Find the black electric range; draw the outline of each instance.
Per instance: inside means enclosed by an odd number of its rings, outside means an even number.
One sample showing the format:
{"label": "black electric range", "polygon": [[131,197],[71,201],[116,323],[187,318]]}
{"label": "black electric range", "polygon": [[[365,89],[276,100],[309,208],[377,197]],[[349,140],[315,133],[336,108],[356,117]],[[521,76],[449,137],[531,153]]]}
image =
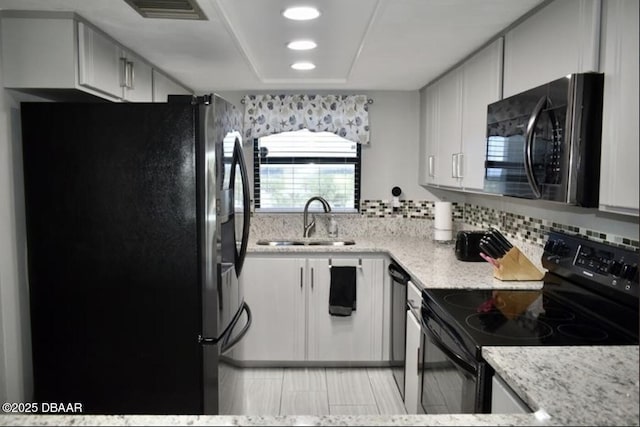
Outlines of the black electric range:
{"label": "black electric range", "polygon": [[638,307],[638,252],[627,250],[559,232],[551,232],[545,247],[542,264],[548,270],[543,279],[543,287],[538,290],[423,289],[422,317],[424,341],[435,349],[430,357],[424,349],[423,372],[425,378],[442,383],[442,375],[447,365],[460,374],[450,381],[463,384],[462,401],[435,404],[429,395],[422,396],[422,404],[427,413],[438,412],[437,408],[457,412],[488,412],[490,408],[487,395],[490,391],[490,369],[481,357],[482,346],[562,346],[585,345],[637,345],[639,320]]}

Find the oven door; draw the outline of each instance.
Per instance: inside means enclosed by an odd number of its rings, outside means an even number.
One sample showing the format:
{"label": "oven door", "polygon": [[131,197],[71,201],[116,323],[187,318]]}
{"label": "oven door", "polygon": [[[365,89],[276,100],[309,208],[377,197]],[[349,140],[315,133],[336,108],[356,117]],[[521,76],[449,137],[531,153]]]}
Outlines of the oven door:
{"label": "oven door", "polygon": [[421,374],[422,380],[420,401],[423,409],[427,414],[436,414],[481,413],[488,412],[488,403],[485,398],[487,385],[485,378],[486,362],[471,363],[463,357],[464,349],[456,344],[459,340],[454,333],[450,333],[444,328],[432,321],[422,320],[423,341]]}

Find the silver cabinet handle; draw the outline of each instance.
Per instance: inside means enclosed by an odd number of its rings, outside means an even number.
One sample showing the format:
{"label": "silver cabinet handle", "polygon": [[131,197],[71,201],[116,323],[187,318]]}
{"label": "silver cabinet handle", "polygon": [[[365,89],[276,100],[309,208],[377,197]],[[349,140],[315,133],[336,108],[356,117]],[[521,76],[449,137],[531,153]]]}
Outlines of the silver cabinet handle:
{"label": "silver cabinet handle", "polygon": [[128,61],[123,57],[121,58],[120,59],[120,87],[128,87]]}
{"label": "silver cabinet handle", "polygon": [[303,286],[303,267],[300,267],[300,287],[302,290]]}
{"label": "silver cabinet handle", "polygon": [[457,178],[457,158],[458,154],[456,153],[457,154],[452,154],[452,158],[451,173],[452,178]]}
{"label": "silver cabinet handle", "polygon": [[435,177],[434,168],[434,160],[435,160],[433,155],[432,155],[428,157],[428,176],[433,177]]}
{"label": "silver cabinet handle", "polygon": [[457,178],[463,178],[462,167],[464,156],[464,154],[462,153],[458,153],[457,156],[457,166],[456,170]]}
{"label": "silver cabinet handle", "polygon": [[135,77],[134,70],[134,63],[130,61],[127,61],[127,67],[129,80],[128,78],[128,88],[131,89],[135,89],[134,84]]}
{"label": "silver cabinet handle", "polygon": [[311,288],[313,291],[314,287],[314,269],[312,266],[311,271]]}

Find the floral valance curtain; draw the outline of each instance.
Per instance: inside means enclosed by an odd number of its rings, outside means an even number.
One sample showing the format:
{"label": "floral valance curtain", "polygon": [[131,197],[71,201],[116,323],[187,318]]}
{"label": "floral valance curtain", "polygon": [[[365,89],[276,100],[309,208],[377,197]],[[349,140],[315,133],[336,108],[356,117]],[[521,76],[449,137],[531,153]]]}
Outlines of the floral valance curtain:
{"label": "floral valance curtain", "polygon": [[258,138],[270,134],[307,129],[311,131],[324,131],[334,133],[346,139],[362,144],[369,144],[368,98],[364,95],[246,95],[244,99],[245,108],[244,121],[244,139],[251,139]]}

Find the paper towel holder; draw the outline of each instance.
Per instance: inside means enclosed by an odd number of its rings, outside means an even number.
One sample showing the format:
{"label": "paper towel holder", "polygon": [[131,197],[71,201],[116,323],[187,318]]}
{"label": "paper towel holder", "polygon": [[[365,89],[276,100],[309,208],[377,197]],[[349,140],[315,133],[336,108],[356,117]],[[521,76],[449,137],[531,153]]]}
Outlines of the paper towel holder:
{"label": "paper towel holder", "polygon": [[454,242],[453,231],[453,212],[452,210],[453,206],[452,202],[443,200],[434,202],[434,215],[433,234],[433,238],[437,243],[450,244]]}

